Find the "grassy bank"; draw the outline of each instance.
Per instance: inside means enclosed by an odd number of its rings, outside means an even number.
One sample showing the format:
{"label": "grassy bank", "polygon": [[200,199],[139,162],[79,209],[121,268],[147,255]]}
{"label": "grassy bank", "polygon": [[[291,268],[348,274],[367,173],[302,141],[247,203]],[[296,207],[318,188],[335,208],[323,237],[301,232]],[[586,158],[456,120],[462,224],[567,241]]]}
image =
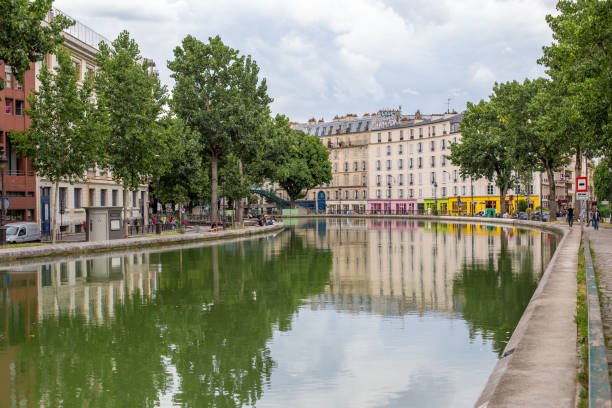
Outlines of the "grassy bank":
{"label": "grassy bank", "polygon": [[580,364],[578,368],[577,379],[581,386],[580,399],[578,407],[583,408],[588,408],[588,312],[586,286],[586,273],[585,266],[584,247],[581,246],[579,252],[577,275],[576,274],[577,284],[577,307],[575,319],[578,331],[578,340]]}

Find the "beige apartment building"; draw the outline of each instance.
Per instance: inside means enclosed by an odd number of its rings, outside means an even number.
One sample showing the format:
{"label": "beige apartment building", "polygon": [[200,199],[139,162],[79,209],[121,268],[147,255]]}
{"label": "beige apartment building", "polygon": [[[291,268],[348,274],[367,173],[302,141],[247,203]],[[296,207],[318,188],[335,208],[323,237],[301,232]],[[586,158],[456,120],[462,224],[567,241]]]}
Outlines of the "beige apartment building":
{"label": "beige apartment building", "polygon": [[[85,206],[123,206],[124,199],[123,186],[114,181],[111,173],[104,169],[92,168],[86,173],[84,183],[59,183],[58,200],[58,207],[55,212],[58,228],[64,232],[82,232],[85,219]],[[79,81],[92,80],[96,68],[95,63],[95,58],[98,51],[98,44],[102,41],[110,43],[110,41],[78,21],[64,32],[64,46],[70,51],[74,65],[79,69]],[[42,232],[49,231],[50,218],[54,215],[50,213],[54,195],[54,187],[49,181],[37,176],[37,184],[40,198],[37,202],[36,214],[40,214],[39,221]],[[127,195],[128,216],[130,220],[139,219],[140,223],[148,221],[148,185],[144,184],[139,187],[138,191],[129,191]],[[44,63],[50,69],[57,66],[57,58],[53,55],[47,55],[45,60],[36,64],[35,70],[38,75]],[[50,13],[63,13],[54,8]],[[36,89],[40,88],[40,82],[36,79]],[[60,213],[60,206],[63,210],[63,214]]]}

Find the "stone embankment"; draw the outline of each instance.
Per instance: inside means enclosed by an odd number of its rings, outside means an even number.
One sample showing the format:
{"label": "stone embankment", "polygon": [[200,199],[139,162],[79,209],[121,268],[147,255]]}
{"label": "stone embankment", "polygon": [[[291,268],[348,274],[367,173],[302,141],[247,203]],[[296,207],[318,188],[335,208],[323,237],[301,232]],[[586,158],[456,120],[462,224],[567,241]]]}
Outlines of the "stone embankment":
{"label": "stone embankment", "polygon": [[183,234],[137,237],[96,242],[82,242],[39,245],[41,246],[29,246],[14,248],[6,248],[0,249],[0,262],[12,261],[45,257],[50,257],[89,253],[104,252],[126,249],[148,247],[155,247],[174,246],[182,244],[227,240],[241,237],[245,237],[275,232],[285,228],[281,222],[270,226],[255,226],[238,229],[224,230],[216,232],[188,232]]}

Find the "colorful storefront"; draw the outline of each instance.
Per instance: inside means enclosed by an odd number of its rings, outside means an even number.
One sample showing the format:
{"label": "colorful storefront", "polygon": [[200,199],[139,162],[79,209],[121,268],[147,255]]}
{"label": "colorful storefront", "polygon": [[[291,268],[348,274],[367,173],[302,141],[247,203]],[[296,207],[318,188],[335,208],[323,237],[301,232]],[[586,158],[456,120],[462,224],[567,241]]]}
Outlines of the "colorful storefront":
{"label": "colorful storefront", "polygon": [[450,214],[449,199],[446,198],[442,199],[424,199],[424,206],[425,214],[435,214],[436,204],[437,200],[437,213],[440,215],[445,215]]}
{"label": "colorful storefront", "polygon": [[[498,213],[500,210],[500,201],[499,197],[489,196],[475,196],[473,199],[473,213],[477,214],[478,212],[486,210],[488,208],[495,208]],[[471,197],[454,197],[449,199],[449,213],[453,215],[471,215],[470,204]],[[525,201],[525,196],[507,196],[506,203],[506,208],[509,214],[512,214],[518,210],[519,201]],[[527,206],[529,209],[534,210],[539,207],[539,197],[534,195],[528,197]]]}
{"label": "colorful storefront", "polygon": [[417,210],[417,200],[368,200],[368,212],[371,214],[415,214]]}

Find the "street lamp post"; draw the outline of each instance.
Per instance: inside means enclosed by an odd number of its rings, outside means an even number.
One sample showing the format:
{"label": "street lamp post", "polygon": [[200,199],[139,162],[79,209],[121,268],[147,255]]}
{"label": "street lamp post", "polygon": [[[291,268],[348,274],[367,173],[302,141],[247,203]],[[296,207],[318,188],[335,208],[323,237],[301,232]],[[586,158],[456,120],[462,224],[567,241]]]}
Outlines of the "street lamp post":
{"label": "street lamp post", "polygon": [[[0,158],[1,180],[2,195],[1,200],[0,228],[5,226],[6,219],[5,196],[6,196],[4,180],[5,172],[6,165],[8,160],[5,154],[4,148],[0,148]],[[2,228],[0,230],[0,245],[3,246],[6,244],[6,229]]]}
{"label": "street lamp post", "polygon": [[437,186],[438,186],[436,181],[434,179],[434,185],[433,183],[434,189],[434,215],[437,215]]}
{"label": "street lamp post", "polygon": [[343,188],[339,187],[338,192],[339,197],[338,204],[338,214],[341,215],[342,215],[342,189]]}

